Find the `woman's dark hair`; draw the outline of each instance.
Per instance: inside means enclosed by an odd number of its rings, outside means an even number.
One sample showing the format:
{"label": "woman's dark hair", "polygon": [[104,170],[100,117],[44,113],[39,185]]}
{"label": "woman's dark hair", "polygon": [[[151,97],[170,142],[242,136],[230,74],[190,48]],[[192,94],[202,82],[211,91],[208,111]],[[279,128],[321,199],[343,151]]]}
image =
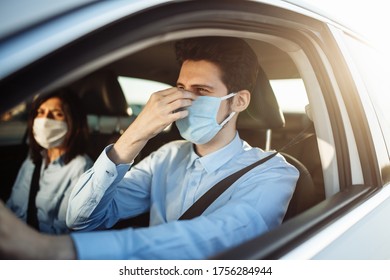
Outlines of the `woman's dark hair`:
{"label": "woman's dark hair", "polygon": [[28,136],[30,148],[30,154],[34,163],[36,163],[42,159],[41,153],[43,149],[36,141],[33,134],[33,129],[32,129],[34,120],[37,115],[37,112],[42,103],[51,98],[56,97],[60,99],[62,103],[62,108],[65,115],[68,128],[68,132],[63,145],[66,151],[63,157],[65,164],[69,163],[73,159],[77,156],[85,153],[88,137],[88,130],[87,119],[81,101],[75,93],[67,89],[60,89],[50,94],[38,97],[32,104],[32,105],[28,121]]}
{"label": "woman's dark hair", "polygon": [[230,92],[236,92],[242,90],[247,90],[252,91],[255,85],[258,71],[258,62],[257,57],[252,49],[243,39],[231,37],[220,37],[201,37],[185,39],[178,41],[175,45],[177,61],[181,64],[187,60],[191,60],[195,61],[204,60],[209,61],[217,65],[220,69],[222,73],[222,80]]}

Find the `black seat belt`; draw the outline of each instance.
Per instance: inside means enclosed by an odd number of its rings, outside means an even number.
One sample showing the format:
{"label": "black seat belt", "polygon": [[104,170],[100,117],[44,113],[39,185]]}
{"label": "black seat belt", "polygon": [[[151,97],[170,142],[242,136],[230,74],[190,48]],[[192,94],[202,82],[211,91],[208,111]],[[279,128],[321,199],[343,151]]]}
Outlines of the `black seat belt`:
{"label": "black seat belt", "polygon": [[37,216],[37,214],[36,201],[35,203],[37,193],[39,189],[39,182],[41,167],[42,162],[39,160],[35,167],[30,187],[30,191],[29,196],[27,214],[27,224],[28,224],[38,230],[39,230],[39,224]]}
{"label": "black seat belt", "polygon": [[275,156],[279,152],[274,152],[266,157],[234,173],[223,179],[216,184],[211,188],[190,207],[178,220],[187,220],[201,215],[209,206],[214,201],[227,189],[236,181],[242,176],[249,171],[255,167],[260,165]]}

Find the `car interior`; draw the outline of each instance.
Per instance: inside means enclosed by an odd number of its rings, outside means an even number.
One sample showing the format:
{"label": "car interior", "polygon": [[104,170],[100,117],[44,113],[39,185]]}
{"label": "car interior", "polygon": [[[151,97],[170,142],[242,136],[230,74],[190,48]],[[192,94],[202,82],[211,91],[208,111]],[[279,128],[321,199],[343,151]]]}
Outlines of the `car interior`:
{"label": "car interior", "polygon": [[[285,52],[271,44],[261,40],[246,39],[258,55],[260,68],[256,88],[251,94],[251,102],[249,108],[244,112],[240,114],[237,126],[240,136],[251,145],[266,150],[275,150],[280,152],[286,159],[290,163],[297,167],[300,172],[300,176],[297,187],[285,218],[286,221],[325,199],[325,191],[324,180],[316,134],[313,123],[309,104],[300,104],[302,110],[298,112],[283,111],[279,105],[270,81],[294,79],[302,79],[291,57]],[[174,39],[142,49],[105,66],[65,86],[79,94],[83,102],[82,107],[87,112],[90,131],[90,143],[88,153],[94,161],[106,145],[114,142],[132,121],[136,118],[136,114],[129,114],[129,101],[132,97],[132,93],[125,97],[124,90],[118,80],[119,77],[129,77],[159,82],[175,87],[179,69],[174,54]],[[17,133],[16,141],[1,141],[0,156],[1,165],[5,167],[2,177],[1,199],[6,200],[10,194],[13,182],[21,163],[27,155],[25,124],[29,102],[27,102],[24,111],[20,112],[8,121],[2,121],[0,130],[6,131],[5,126],[13,122],[13,127],[18,127],[17,122],[25,125]],[[171,126],[149,141],[136,160],[137,162],[164,144],[173,140],[181,138],[175,125]],[[121,222],[118,227],[137,224],[133,218],[131,221]]]}

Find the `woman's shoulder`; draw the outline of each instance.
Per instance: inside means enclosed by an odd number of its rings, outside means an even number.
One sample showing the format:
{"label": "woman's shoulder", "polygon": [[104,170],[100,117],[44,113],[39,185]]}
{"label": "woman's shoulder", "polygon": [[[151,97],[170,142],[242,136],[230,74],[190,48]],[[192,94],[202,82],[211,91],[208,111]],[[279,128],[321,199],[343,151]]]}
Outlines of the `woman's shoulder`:
{"label": "woman's shoulder", "polygon": [[32,159],[30,155],[27,155],[27,156],[23,162],[22,163],[20,169],[33,169],[35,166],[35,164],[34,164]]}

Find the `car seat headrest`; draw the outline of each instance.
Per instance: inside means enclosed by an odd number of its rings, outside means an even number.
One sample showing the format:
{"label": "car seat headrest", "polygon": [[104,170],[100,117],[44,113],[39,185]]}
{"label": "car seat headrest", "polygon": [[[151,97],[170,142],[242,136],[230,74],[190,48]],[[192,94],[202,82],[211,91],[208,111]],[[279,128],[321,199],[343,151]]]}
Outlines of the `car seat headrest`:
{"label": "car seat headrest", "polygon": [[92,75],[83,80],[83,85],[80,94],[83,101],[86,112],[88,115],[109,116],[127,116],[127,110],[128,106],[124,94],[115,74],[108,71],[104,71]]}
{"label": "car seat headrest", "polygon": [[307,104],[305,107],[306,116],[308,117],[310,121],[313,121],[313,116],[312,109],[310,105],[311,104]]}
{"label": "car seat headrest", "polygon": [[259,70],[257,78],[256,86],[251,94],[251,100],[249,105],[247,109],[239,114],[237,125],[237,129],[271,129],[284,127],[285,121],[283,114],[279,106],[269,81],[263,69],[259,65]]}

